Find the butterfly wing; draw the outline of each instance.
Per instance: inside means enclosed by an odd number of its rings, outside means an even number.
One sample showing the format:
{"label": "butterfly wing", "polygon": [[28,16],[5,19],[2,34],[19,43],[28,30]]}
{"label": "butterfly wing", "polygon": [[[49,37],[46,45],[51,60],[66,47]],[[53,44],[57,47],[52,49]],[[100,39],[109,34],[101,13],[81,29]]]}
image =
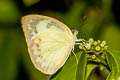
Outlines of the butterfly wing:
{"label": "butterfly wing", "polygon": [[54,74],[57,70],[63,66],[69,56],[73,46],[74,46],[74,38],[72,33],[68,27],[59,21],[55,19],[49,17],[38,15],[29,15],[22,18],[22,26],[25,34],[28,47],[28,50],[32,61],[36,68],[42,72],[46,74]]}

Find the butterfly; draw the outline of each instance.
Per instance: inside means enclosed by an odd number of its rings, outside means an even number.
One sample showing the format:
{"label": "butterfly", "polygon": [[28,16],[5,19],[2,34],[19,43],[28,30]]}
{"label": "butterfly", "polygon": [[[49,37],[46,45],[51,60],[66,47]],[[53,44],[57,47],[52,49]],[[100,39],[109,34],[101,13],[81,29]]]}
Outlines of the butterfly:
{"label": "butterfly", "polygon": [[52,75],[58,71],[65,63],[71,53],[71,50],[74,48],[75,42],[80,41],[82,41],[82,39],[77,39],[76,35],[77,31],[75,30],[71,31],[66,25],[59,21],[53,18],[47,16],[32,14],[30,15],[29,15],[22,17],[21,21],[23,30],[25,35],[26,40],[28,48],[28,51],[33,64],[34,64],[35,68],[37,68],[37,69],[45,74]]}

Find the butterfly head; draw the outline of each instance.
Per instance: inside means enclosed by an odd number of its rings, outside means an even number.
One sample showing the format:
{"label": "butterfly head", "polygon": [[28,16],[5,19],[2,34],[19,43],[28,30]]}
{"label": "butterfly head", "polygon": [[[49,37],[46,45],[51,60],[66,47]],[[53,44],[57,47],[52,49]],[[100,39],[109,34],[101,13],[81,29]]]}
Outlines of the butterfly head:
{"label": "butterfly head", "polygon": [[78,31],[76,30],[72,30],[72,31],[74,38],[75,42],[77,39]]}
{"label": "butterfly head", "polygon": [[78,35],[78,31],[76,30],[72,30],[73,35]]}

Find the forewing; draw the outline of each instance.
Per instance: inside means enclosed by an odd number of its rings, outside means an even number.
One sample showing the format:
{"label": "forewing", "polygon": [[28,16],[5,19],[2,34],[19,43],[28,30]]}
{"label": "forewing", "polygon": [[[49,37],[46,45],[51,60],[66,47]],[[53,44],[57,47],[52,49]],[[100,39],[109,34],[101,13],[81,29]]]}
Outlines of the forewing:
{"label": "forewing", "polygon": [[35,37],[37,37],[35,36],[42,32],[45,32],[49,30],[50,31],[55,31],[53,30],[57,31],[61,32],[59,31],[67,33],[70,38],[73,37],[72,33],[68,27],[66,25],[55,19],[50,17],[39,15],[28,15],[21,18],[23,19],[21,21],[24,33],[25,33],[27,43],[28,45],[30,41]]}

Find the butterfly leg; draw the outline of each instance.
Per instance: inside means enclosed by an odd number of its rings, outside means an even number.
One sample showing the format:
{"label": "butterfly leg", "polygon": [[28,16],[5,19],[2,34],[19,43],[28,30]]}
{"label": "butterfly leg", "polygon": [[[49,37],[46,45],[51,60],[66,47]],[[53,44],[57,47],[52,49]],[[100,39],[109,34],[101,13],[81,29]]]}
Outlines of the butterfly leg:
{"label": "butterfly leg", "polygon": [[72,48],[72,53],[73,53],[76,59],[77,65],[78,63],[78,59],[76,55],[73,50]]}
{"label": "butterfly leg", "polygon": [[77,39],[74,41],[78,42],[82,42],[86,40],[82,39]]}
{"label": "butterfly leg", "polygon": [[82,43],[75,43],[75,45],[79,44],[78,45]]}
{"label": "butterfly leg", "polygon": [[79,45],[85,42],[85,40],[83,39],[76,39],[75,43],[76,41],[75,45]]}

